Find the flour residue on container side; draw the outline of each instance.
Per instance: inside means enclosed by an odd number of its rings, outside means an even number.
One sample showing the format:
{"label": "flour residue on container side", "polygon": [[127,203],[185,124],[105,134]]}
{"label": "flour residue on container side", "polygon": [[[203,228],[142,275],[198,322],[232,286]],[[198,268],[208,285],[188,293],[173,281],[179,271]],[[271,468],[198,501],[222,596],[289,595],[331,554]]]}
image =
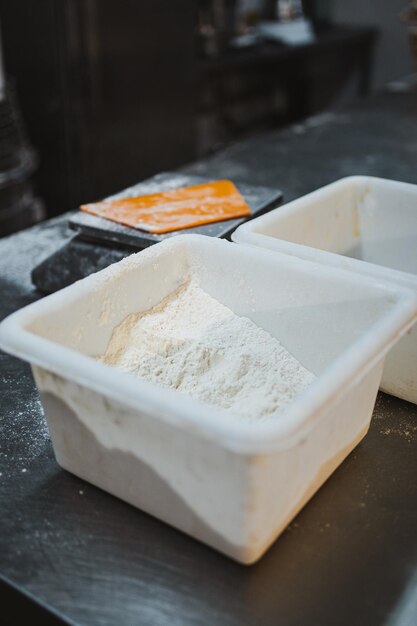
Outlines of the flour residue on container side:
{"label": "flour residue on container side", "polygon": [[114,330],[106,352],[101,361],[135,375],[142,379],[180,392],[211,405],[225,410],[246,421],[252,422],[269,418],[281,413],[296,396],[316,379],[282,346],[280,342],[247,318],[238,316],[207,293],[192,278],[150,310],[130,315]]}

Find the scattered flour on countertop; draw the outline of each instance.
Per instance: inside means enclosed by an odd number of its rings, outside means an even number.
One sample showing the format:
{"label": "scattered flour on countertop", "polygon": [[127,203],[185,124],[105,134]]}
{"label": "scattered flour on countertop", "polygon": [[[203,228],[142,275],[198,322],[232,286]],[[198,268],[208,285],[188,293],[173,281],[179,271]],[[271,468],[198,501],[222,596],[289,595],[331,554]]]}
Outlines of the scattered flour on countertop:
{"label": "scattered flour on countertop", "polygon": [[247,318],[240,317],[202,290],[192,279],[150,310],[130,315],[114,330],[106,352],[100,360],[153,383],[173,389],[214,406],[222,408],[249,422],[265,419],[283,411],[295,396],[314,381],[315,376],[306,369],[274,338]]}

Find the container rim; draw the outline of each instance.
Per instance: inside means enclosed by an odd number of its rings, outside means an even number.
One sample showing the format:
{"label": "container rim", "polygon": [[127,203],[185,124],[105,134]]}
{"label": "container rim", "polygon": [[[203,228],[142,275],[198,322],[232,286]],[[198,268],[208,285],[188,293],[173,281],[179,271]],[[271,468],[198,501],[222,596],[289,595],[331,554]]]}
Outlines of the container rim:
{"label": "container rim", "polygon": [[[274,223],[278,218],[294,214],[302,211],[305,205],[313,200],[331,195],[334,191],[339,190],[352,185],[366,184],[368,182],[375,182],[386,187],[402,189],[407,189],[417,194],[417,185],[411,183],[371,176],[363,175],[352,175],[346,177],[340,178],[290,201],[282,203],[279,207],[273,209],[265,214],[254,218],[238,226],[232,234],[232,240],[237,243],[242,242],[247,233],[255,233],[259,235],[264,234],[259,232],[259,227],[266,227]],[[275,236],[270,238],[277,239]]]}
{"label": "container rim", "polygon": [[331,267],[358,272],[388,282],[398,283],[407,288],[417,289],[417,274],[396,269],[371,262],[346,256],[340,253],[332,252],[304,244],[297,243],[261,232],[259,230],[276,223],[290,215],[303,212],[306,205],[319,198],[327,197],[335,191],[354,184],[365,184],[369,181],[377,181],[377,183],[391,188],[406,189],[415,193],[417,198],[417,185],[410,183],[376,177],[360,175],[355,175],[342,178],[287,203],[239,226],[231,235],[234,242],[285,254]]}
{"label": "container rim", "polygon": [[382,291],[391,297],[393,304],[391,309],[381,314],[381,318],[369,328],[363,336],[357,339],[318,377],[314,383],[295,399],[276,421],[253,424],[243,424],[225,411],[217,409],[172,390],[164,389],[97,361],[93,358],[39,336],[24,327],[36,317],[46,312],[51,304],[70,302],[77,295],[89,293],[98,277],[116,271],[126,260],[113,265],[39,301],[35,302],[12,314],[0,324],[0,348],[35,365],[114,400],[122,405],[142,412],[209,439],[221,446],[243,454],[264,453],[292,446],[304,438],[320,417],[325,415],[343,396],[379,362],[394,343],[417,319],[417,292],[382,281],[376,283],[368,278],[340,268],[332,268],[277,252],[248,246],[242,246],[200,235],[182,235],[167,240],[127,259],[132,263],[132,258],[154,253],[159,249],[177,246],[201,245],[202,240],[212,247],[231,246],[258,260],[264,258],[306,269],[306,265],[315,266],[313,270],[332,275],[344,280],[365,284],[371,289]]}

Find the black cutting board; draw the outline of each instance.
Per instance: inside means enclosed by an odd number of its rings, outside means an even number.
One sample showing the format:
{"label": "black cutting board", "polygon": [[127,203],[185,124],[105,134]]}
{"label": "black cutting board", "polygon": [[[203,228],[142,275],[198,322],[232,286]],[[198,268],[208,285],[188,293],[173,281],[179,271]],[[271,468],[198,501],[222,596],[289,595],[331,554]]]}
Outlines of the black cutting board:
{"label": "black cutting board", "polygon": [[[79,211],[69,217],[69,225],[77,233],[54,253],[48,257],[32,270],[31,276],[33,284],[44,293],[50,293],[62,288],[131,254],[174,235],[194,233],[223,238],[228,237],[247,217],[233,219],[159,235],[124,226],[108,220]],[[213,179],[167,172],[166,171],[110,197],[113,199],[151,193],[206,182]],[[282,200],[282,193],[275,189],[250,185],[245,183],[234,182],[251,209],[251,217],[257,216],[278,206]]]}
{"label": "black cutting board", "polygon": [[[223,238],[228,236],[241,224],[251,218],[243,217],[157,235],[141,230],[128,227],[78,210],[69,220],[69,226],[78,232],[81,237],[98,243],[106,243],[140,250],[167,238],[181,234],[199,234]],[[105,199],[116,199],[126,197],[131,197],[164,191],[175,188],[209,182],[209,178],[186,175],[172,172],[163,172]],[[265,187],[253,186],[249,184],[233,181],[251,209],[251,217],[257,216],[277,206],[282,201],[282,193],[278,190]]]}

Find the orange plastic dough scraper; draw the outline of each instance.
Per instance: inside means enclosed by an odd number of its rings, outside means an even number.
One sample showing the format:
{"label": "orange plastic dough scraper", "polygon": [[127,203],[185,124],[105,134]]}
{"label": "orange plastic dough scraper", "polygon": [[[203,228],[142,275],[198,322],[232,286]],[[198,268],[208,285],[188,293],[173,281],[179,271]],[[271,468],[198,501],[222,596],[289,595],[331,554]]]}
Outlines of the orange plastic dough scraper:
{"label": "orange plastic dough scraper", "polygon": [[227,180],[220,180],[212,182],[169,190],[162,192],[82,205],[81,209],[88,213],[135,228],[158,234],[169,232],[215,222],[251,215],[249,207],[233,183]]}

